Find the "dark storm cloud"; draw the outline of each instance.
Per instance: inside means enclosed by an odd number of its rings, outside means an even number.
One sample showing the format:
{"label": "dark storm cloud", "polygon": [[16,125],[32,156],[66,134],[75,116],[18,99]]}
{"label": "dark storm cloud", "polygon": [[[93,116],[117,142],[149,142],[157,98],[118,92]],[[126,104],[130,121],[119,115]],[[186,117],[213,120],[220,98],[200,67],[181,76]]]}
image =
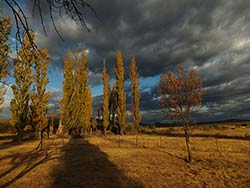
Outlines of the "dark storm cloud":
{"label": "dark storm cloud", "polygon": [[[48,48],[52,56],[55,66],[62,68],[66,52],[75,48],[79,50],[88,49],[88,65],[91,72],[90,77],[90,85],[97,85],[101,83],[102,58],[106,57],[108,71],[114,79],[115,55],[116,50],[122,50],[127,76],[129,64],[129,60],[132,56],[136,57],[140,77],[154,76],[167,71],[174,71],[179,63],[183,63],[188,68],[195,67],[204,80],[204,85],[207,90],[204,100],[206,107],[202,112],[193,114],[195,119],[208,120],[213,116],[219,119],[234,117],[245,118],[249,115],[250,87],[249,77],[250,67],[250,0],[219,0],[215,1],[207,0],[190,0],[186,1],[166,0],[104,0],[91,0],[91,4],[98,14],[99,20],[89,10],[86,15],[86,22],[91,30],[89,33],[83,30],[79,23],[74,22],[65,16],[56,18],[55,23],[64,39],[63,42],[54,30],[49,17],[45,17],[48,38],[44,36],[38,14],[32,23],[33,28],[36,33],[37,41],[40,47]],[[147,91],[142,91],[141,106],[143,113],[142,117],[148,120],[152,117],[148,114],[155,114],[152,116],[163,120],[157,112],[161,111],[157,101],[157,94],[155,86]],[[96,109],[101,103],[101,96],[94,98]],[[44,15],[48,14],[48,9],[45,4],[41,4]],[[33,3],[27,3],[27,10],[31,10]],[[129,85],[126,89],[128,96],[127,101],[130,101],[129,90]],[[56,93],[54,93],[51,100],[56,100]],[[130,102],[128,102],[128,109],[130,109]]]}
{"label": "dark storm cloud", "polygon": [[[115,50],[122,50],[127,67],[129,58],[135,55],[137,60],[141,76],[155,75],[172,68],[178,64],[188,62],[192,65],[197,64],[202,64],[214,56],[219,55],[232,46],[241,37],[245,37],[250,28],[248,21],[250,13],[250,3],[247,1],[229,1],[223,0],[214,2],[193,0],[183,2],[171,0],[165,1],[133,1],[116,1],[112,0],[106,1],[100,1],[96,0],[90,2],[98,14],[99,20],[93,16],[87,16],[86,21],[91,29],[90,33],[83,31],[79,24],[75,23],[65,16],[56,20],[57,27],[66,42],[60,40],[50,23],[48,23],[48,38],[40,35],[39,42],[43,47],[48,47],[55,56],[60,57],[56,63],[60,66],[66,50],[76,48],[81,49],[88,48],[90,51],[89,57],[90,65],[90,69],[96,72],[100,72],[101,68],[100,64],[102,57],[107,57],[108,64],[109,68],[113,66],[115,59]],[[36,30],[42,33],[40,25]],[[35,25],[40,22],[38,19]],[[46,13],[46,7],[44,12]]]}

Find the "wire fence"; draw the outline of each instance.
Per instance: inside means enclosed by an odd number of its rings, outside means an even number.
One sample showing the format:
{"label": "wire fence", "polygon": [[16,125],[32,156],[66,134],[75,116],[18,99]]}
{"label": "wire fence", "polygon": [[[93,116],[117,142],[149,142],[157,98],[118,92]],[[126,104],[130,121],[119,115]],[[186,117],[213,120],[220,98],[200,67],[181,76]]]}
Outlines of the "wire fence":
{"label": "wire fence", "polygon": [[[120,148],[160,148],[170,150],[186,150],[185,138],[181,137],[154,136],[144,135],[130,135],[122,136],[119,135],[115,136],[100,137],[103,139],[95,139],[95,143],[101,147]],[[248,152],[250,155],[250,141],[246,140],[241,140],[225,139],[215,138],[207,137],[209,138],[201,137],[203,138],[195,137],[191,139],[191,145],[192,151],[207,152],[225,152],[244,153]]]}

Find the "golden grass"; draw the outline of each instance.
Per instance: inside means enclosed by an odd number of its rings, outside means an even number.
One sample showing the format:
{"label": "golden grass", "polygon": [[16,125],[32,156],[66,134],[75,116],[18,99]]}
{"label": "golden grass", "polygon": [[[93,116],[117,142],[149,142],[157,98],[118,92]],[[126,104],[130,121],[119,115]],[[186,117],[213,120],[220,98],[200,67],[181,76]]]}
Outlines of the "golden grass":
{"label": "golden grass", "polygon": [[[218,124],[198,125],[196,125],[190,126],[190,133],[191,135],[218,136],[226,136],[231,137],[229,136],[236,137],[250,137],[250,122],[246,122],[244,123],[235,123],[221,124],[223,123]],[[180,125],[180,127],[170,127],[152,128],[148,128],[144,129],[144,132],[151,133],[157,133],[161,134],[168,133],[172,133],[183,134],[183,129]],[[240,124],[244,124],[249,126],[243,126]]]}
{"label": "golden grass", "polygon": [[57,138],[45,140],[45,151],[39,151],[34,150],[39,141],[30,141],[19,145],[5,144],[0,144],[0,187],[27,188],[87,187],[88,188],[98,187],[103,188],[122,187],[133,188],[137,187],[156,188],[160,187],[183,188],[187,187],[198,188],[204,187],[211,188],[245,188],[249,187],[250,181],[250,141],[245,140],[221,139],[209,138],[201,138],[197,137],[191,138],[192,148],[194,158],[193,162],[189,164],[185,162],[186,154],[185,142],[183,137],[172,137],[148,135],[140,135],[136,138],[135,134],[134,136],[115,136],[101,137],[93,136],[88,138],[69,141],[68,139],[61,140]]}

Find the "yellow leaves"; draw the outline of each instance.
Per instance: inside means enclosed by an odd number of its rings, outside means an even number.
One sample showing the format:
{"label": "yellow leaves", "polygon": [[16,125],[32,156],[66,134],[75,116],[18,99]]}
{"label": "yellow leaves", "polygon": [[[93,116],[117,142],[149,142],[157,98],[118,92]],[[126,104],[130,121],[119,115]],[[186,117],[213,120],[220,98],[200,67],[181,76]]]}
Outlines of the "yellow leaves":
{"label": "yellow leaves", "polygon": [[122,53],[119,51],[117,51],[116,56],[116,71],[117,89],[118,98],[117,105],[118,103],[117,109],[118,121],[120,125],[120,134],[123,134],[124,128],[126,125],[126,95],[124,89],[124,66],[122,58]]}
{"label": "yellow leaves", "polygon": [[63,125],[67,128],[79,128],[81,127],[88,128],[91,115],[92,115],[92,98],[90,90],[88,86],[88,71],[86,67],[87,60],[86,53],[82,52],[79,59],[79,54],[76,50],[74,53],[75,61],[72,60],[70,52],[68,52],[64,63],[64,72],[63,91],[63,95],[60,104],[61,117]]}
{"label": "yellow leaves", "polygon": [[[14,93],[14,98],[11,103],[11,119],[15,122],[19,129],[23,129],[27,122],[29,118],[29,114],[32,114],[32,124],[38,126],[35,128],[42,128],[47,126],[47,121],[46,110],[50,94],[46,90],[46,86],[49,81],[47,76],[48,62],[50,58],[49,54],[47,49],[36,49],[33,43],[35,36],[33,32],[29,31],[25,36],[21,47],[18,52],[18,56],[14,62],[14,75],[16,83],[12,85],[13,95]],[[36,87],[34,93],[30,92],[33,82]],[[30,110],[30,104],[33,107]],[[31,104],[29,103],[31,99]]]}
{"label": "yellow leaves", "polygon": [[131,84],[132,102],[132,112],[133,110],[132,117],[133,123],[136,133],[138,130],[141,118],[140,110],[139,105],[140,98],[139,81],[139,76],[137,72],[137,68],[135,58],[133,57],[130,62],[130,78]]}
{"label": "yellow leaves", "polygon": [[109,75],[107,73],[106,66],[106,62],[104,58],[103,63],[103,73],[102,71],[103,79],[103,122],[104,134],[106,134],[106,130],[109,124],[109,100],[110,90],[109,79]]}
{"label": "yellow leaves", "polygon": [[[11,48],[9,44],[7,43],[11,30],[12,27],[10,22],[10,18],[8,17],[4,17],[4,18],[0,20],[0,80],[7,76],[8,66],[7,58],[9,53],[11,52]],[[0,96],[1,99],[4,96]]]}

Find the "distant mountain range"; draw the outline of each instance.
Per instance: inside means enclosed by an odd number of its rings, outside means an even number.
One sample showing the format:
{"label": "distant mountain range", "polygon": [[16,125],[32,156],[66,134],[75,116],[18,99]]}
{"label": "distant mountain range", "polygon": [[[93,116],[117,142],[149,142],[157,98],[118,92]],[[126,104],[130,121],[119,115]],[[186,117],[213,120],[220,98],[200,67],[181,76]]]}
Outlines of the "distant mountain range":
{"label": "distant mountain range", "polygon": [[[213,121],[200,122],[190,123],[193,125],[211,124],[215,124],[228,123],[235,123],[246,122],[250,122],[250,119],[225,119],[227,120]],[[142,122],[141,125],[144,126],[153,126],[160,127],[175,126],[180,124],[178,123],[163,123],[159,122],[153,123],[146,123]]]}

